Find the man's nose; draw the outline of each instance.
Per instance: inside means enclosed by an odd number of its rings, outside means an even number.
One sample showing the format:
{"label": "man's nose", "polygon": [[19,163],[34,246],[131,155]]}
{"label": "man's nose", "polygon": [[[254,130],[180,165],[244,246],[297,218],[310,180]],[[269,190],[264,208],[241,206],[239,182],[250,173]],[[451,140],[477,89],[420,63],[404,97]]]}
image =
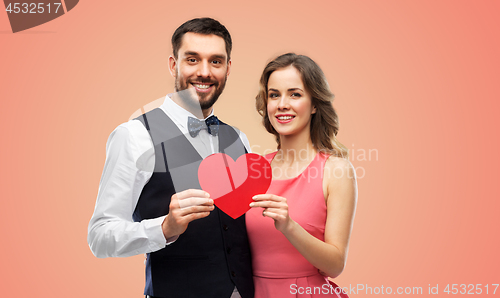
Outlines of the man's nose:
{"label": "man's nose", "polygon": [[198,71],[197,75],[200,77],[210,77],[211,75],[211,71],[209,63],[206,61],[203,62],[198,64],[198,66],[199,64]]}

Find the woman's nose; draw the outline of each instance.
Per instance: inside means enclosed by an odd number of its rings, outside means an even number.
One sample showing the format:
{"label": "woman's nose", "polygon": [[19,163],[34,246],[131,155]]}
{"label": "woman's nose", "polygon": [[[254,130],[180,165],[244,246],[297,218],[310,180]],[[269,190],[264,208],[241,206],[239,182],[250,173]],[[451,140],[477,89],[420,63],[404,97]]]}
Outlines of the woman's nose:
{"label": "woman's nose", "polygon": [[290,108],[289,107],[288,98],[285,96],[281,96],[281,97],[278,102],[278,109],[282,110]]}

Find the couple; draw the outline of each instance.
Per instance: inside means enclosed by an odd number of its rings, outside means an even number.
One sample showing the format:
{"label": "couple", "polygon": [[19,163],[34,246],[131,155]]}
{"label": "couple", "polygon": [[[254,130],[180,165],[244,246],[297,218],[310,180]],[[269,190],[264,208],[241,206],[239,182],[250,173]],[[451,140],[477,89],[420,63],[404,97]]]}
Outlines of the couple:
{"label": "couple", "polygon": [[267,130],[276,136],[279,151],[265,156],[271,164],[273,179],[267,194],[256,195],[246,215],[233,219],[216,207],[209,194],[201,190],[197,176],[197,169],[203,158],[213,153],[223,152],[235,159],[249,151],[249,144],[245,135],[213,116],[213,105],[223,90],[231,67],[231,37],[226,28],[217,21],[209,18],[192,19],[177,28],[172,37],[173,55],[169,57],[169,69],[175,80],[176,93],[167,96],[162,106],[117,127],[109,137],[106,150],[107,155],[94,213],[89,224],[88,244],[96,257],[123,257],[147,253],[145,295],[151,297],[240,297],[244,298],[317,297],[339,297],[345,295],[331,289],[327,277],[337,277],[344,268],[357,197],[354,171],[347,159],[347,151],[336,139],[338,120],[331,103],[333,97],[321,69],[309,57],[292,54],[281,55],[266,66],[260,80],[260,91],[256,98],[257,109]]}

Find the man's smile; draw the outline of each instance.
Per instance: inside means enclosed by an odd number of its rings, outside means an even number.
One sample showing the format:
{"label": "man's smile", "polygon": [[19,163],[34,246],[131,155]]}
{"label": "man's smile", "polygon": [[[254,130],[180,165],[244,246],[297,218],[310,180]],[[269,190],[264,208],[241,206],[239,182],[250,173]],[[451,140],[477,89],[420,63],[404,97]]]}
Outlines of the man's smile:
{"label": "man's smile", "polygon": [[191,83],[190,83],[196,90],[198,92],[206,93],[211,91],[214,88],[211,88],[215,85],[212,83],[197,83],[193,82]]}

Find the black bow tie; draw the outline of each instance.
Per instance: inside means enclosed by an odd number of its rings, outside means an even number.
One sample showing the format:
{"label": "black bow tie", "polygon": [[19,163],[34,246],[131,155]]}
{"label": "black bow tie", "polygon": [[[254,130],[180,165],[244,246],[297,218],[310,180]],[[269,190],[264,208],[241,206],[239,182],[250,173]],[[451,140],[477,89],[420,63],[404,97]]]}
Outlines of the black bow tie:
{"label": "black bow tie", "polygon": [[197,136],[200,131],[200,130],[205,129],[209,132],[208,133],[214,135],[212,136],[217,136],[219,128],[219,121],[217,117],[213,115],[203,121],[192,117],[188,117],[188,129],[190,134],[193,138]]}

